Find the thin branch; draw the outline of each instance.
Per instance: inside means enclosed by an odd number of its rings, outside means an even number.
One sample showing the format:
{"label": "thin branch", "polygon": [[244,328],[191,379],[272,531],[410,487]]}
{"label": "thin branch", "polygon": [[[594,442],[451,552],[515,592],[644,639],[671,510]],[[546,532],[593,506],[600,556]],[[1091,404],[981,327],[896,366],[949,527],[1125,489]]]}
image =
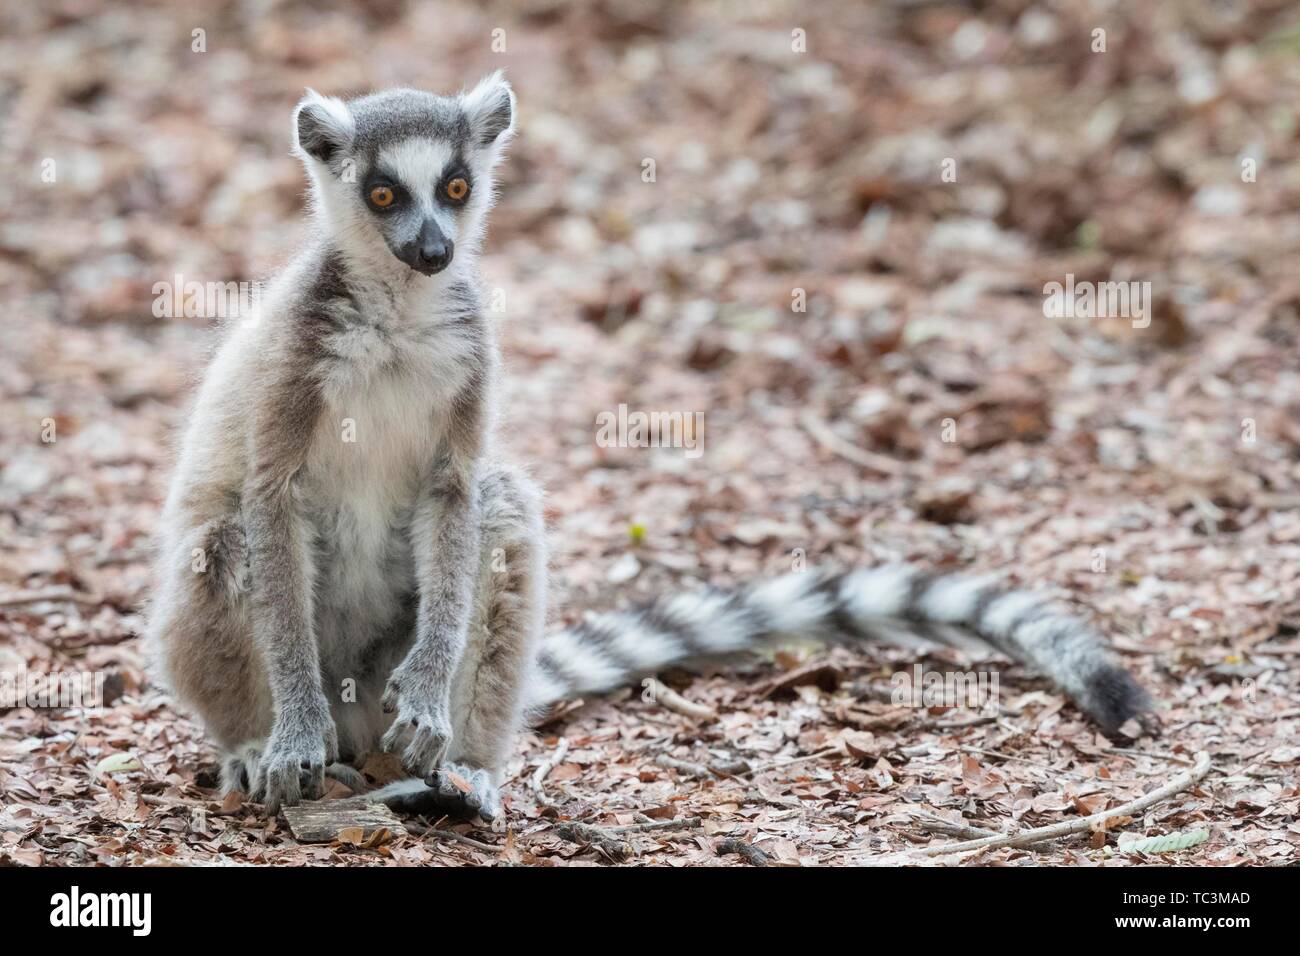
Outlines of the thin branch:
{"label": "thin branch", "polygon": [[923,848],[907,855],[938,856],[979,850],[1008,847],[1022,847],[1075,834],[1106,828],[1110,820],[1135,814],[1191,787],[1207,775],[1211,767],[1209,753],[1202,752],[1198,755],[1194,766],[1162,786],[1141,797],[1117,807],[1075,820],[1007,835],[997,835],[944,846]]}
{"label": "thin branch", "polygon": [[543,782],[552,769],[560,763],[568,753],[569,745],[567,738],[560,738],[555,750],[549,759],[540,764],[530,781],[530,785],[539,802],[549,805],[551,801],[545,794],[543,787]]}
{"label": "thin branch", "polygon": [[743,777],[789,766],[833,755],[844,756],[844,752],[838,747],[830,747],[814,753],[791,758],[773,761],[769,763],[753,767],[737,775]]}
{"label": "thin branch", "polygon": [[843,458],[864,468],[886,475],[903,475],[908,471],[907,466],[897,460],[862,449],[841,438],[824,422],[810,412],[806,412],[801,418],[801,424],[822,447]]}
{"label": "thin branch", "polygon": [[630,842],[621,838],[613,832],[599,827],[574,821],[567,821],[556,826],[552,832],[560,838],[580,845],[593,847],[603,856],[613,862],[620,862],[631,858],[635,852]]}
{"label": "thin branch", "polygon": [[648,697],[669,710],[697,720],[716,719],[717,713],[713,708],[692,701],[650,676],[642,681],[642,685],[648,692]]}
{"label": "thin branch", "polygon": [[409,820],[405,825],[408,832],[413,835],[438,839],[446,839],[463,844],[484,852],[499,853],[504,852],[502,847],[485,843],[449,830],[440,829],[434,826],[426,826]]}
{"label": "thin branch", "polygon": [[658,765],[698,779],[716,779],[717,775],[708,767],[702,764],[683,760],[664,754],[659,754],[654,762]]}
{"label": "thin branch", "polygon": [[1002,835],[996,831],[978,827],[969,824],[950,821],[938,816],[919,810],[912,810],[913,818],[918,828],[925,831],[942,833],[949,836],[960,836],[969,839],[981,839],[986,837]]}
{"label": "thin branch", "polygon": [[618,834],[629,833],[642,833],[656,831],[668,831],[700,828],[703,821],[699,818],[682,818],[672,820],[656,821],[652,820],[629,825],[604,828],[606,832]]}
{"label": "thin branch", "polygon": [[69,601],[88,606],[97,606],[103,602],[97,599],[84,595],[78,595],[67,585],[57,585],[38,590],[21,591],[0,595],[0,607],[8,607],[50,601]]}
{"label": "thin branch", "polygon": [[1103,753],[1135,757],[1143,757],[1177,763],[1188,766],[1193,766],[1193,761],[1177,754],[1149,751],[1143,751],[1135,749],[1114,747],[1115,748],[1103,748]]}

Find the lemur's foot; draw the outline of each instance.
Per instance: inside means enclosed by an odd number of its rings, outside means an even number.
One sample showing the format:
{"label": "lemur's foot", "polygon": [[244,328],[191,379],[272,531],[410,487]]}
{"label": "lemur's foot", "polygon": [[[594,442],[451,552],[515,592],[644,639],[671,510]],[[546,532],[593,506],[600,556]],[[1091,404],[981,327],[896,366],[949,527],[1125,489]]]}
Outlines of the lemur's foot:
{"label": "lemur's foot", "polygon": [[361,794],[366,791],[368,784],[363,774],[347,762],[340,760],[325,767],[324,774],[326,778],[335,780],[345,785],[356,794]]}
{"label": "lemur's foot", "polygon": [[223,756],[220,772],[221,790],[223,797],[235,791],[240,791],[246,794],[251,792],[253,782],[256,778],[262,752],[262,742],[248,742]]}
{"label": "lemur's foot", "polygon": [[396,813],[404,815],[421,815],[433,818],[448,816],[469,821],[477,817],[490,822],[501,812],[499,792],[488,771],[448,762],[423,781],[415,780],[400,781],[367,795],[368,798],[385,804]]}
{"label": "lemur's foot", "polygon": [[[476,815],[489,822],[495,819],[500,812],[500,795],[487,770],[448,763],[425,780],[431,791],[437,791],[437,801],[447,814],[464,818],[472,818]],[[463,788],[468,784],[469,790]]]}

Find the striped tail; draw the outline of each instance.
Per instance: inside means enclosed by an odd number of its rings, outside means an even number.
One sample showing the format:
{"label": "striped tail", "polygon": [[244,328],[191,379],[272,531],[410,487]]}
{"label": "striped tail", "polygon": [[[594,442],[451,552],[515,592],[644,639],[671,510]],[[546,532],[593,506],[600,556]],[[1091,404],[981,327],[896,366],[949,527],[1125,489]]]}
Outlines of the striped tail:
{"label": "striped tail", "polygon": [[1040,595],[999,586],[993,577],[929,573],[908,565],[890,565],[835,574],[813,571],[794,573],[730,590],[706,589],[665,597],[629,611],[605,613],[544,636],[529,704],[537,712],[562,699],[612,690],[686,659],[731,653],[789,639],[817,639],[825,642],[896,641],[910,633],[959,645],[976,640],[1042,672],[1063,690],[1110,736],[1131,718],[1139,718],[1148,732],[1154,728],[1149,697],[1131,675],[1111,660],[1101,635],[1089,624],[1065,612]]}

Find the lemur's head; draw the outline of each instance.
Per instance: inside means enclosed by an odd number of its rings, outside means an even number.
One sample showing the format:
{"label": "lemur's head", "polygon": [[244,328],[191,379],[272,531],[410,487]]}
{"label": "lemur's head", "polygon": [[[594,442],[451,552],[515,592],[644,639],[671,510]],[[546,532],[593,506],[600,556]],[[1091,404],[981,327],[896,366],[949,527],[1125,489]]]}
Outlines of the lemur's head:
{"label": "lemur's head", "polygon": [[317,202],[336,241],[355,253],[367,256],[383,242],[400,262],[428,277],[449,267],[458,248],[472,250],[482,238],[485,216],[493,201],[492,173],[514,129],[514,94],[499,72],[484,79],[472,90],[450,98],[408,89],[394,89],[346,101],[309,91],[294,113],[295,149],[312,177]]}

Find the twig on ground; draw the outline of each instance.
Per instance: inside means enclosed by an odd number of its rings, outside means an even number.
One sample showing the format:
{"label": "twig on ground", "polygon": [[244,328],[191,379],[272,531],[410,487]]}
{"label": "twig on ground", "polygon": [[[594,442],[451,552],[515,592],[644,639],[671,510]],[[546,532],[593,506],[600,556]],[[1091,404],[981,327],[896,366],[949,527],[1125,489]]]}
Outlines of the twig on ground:
{"label": "twig on ground", "polygon": [[956,748],[959,752],[966,752],[983,755],[1006,761],[1018,762],[1056,776],[1070,776],[1082,779],[1087,779],[1087,775],[1074,771],[1058,770],[1040,761],[990,749],[968,746],[960,746]]}
{"label": "twig on ground", "polygon": [[708,767],[716,774],[723,777],[734,777],[748,773],[752,768],[748,761],[739,757],[722,760],[710,761]]}
{"label": "twig on ground", "polygon": [[909,725],[909,729],[927,730],[953,731],[972,727],[986,725],[998,721],[999,717],[990,715],[983,715],[960,721],[944,721],[937,719],[926,719],[915,724]]}
{"label": "twig on ground", "polygon": [[603,828],[606,832],[619,834],[628,833],[640,833],[656,831],[668,831],[700,828],[702,821],[699,817],[658,821],[650,820],[633,824],[615,827]]}
{"label": "twig on ground", "polygon": [[6,594],[0,594],[0,607],[16,606],[47,601],[69,601],[85,605],[93,606],[98,605],[101,601],[85,595],[78,595],[67,585],[58,585],[38,590],[19,591]]}
{"label": "twig on ground", "polygon": [[551,832],[563,839],[586,846],[591,846],[611,861],[620,862],[629,859],[635,852],[629,841],[620,839],[611,831],[598,827],[573,821],[558,824]]}
{"label": "twig on ground", "polygon": [[407,831],[413,835],[438,839],[443,838],[486,852],[499,853],[504,852],[502,847],[482,842],[452,831],[438,828],[431,825],[426,825],[409,820],[406,824]]}
{"label": "twig on ground", "polygon": [[546,795],[543,788],[544,780],[551,770],[563,760],[569,749],[569,743],[567,738],[560,738],[554,751],[550,757],[539,765],[530,782],[530,786],[540,803],[549,805],[551,801]]}
{"label": "twig on ground", "polygon": [[1188,789],[1207,775],[1211,766],[1208,753],[1203,752],[1197,756],[1195,765],[1166,784],[1141,797],[1117,807],[1075,820],[1005,835],[997,835],[944,846],[923,848],[906,855],[935,856],[1006,847],[1022,847],[1080,833],[1106,828],[1108,821],[1114,818],[1133,815],[1169,797]]}
{"label": "twig on ground", "polygon": [[913,816],[918,828],[930,832],[937,832],[952,836],[960,836],[969,839],[981,839],[987,837],[1001,835],[996,831],[963,823],[958,823],[918,810],[912,810]]}
{"label": "twig on ground", "polygon": [[717,718],[717,712],[711,707],[691,701],[653,677],[643,679],[642,684],[648,693],[648,697],[667,709],[697,720],[713,719]]}
{"label": "twig on ground", "polygon": [[683,760],[664,754],[656,756],[656,765],[675,770],[689,776],[701,779],[716,779],[717,775],[708,767],[702,764]]}
{"label": "twig on ground", "polygon": [[766,866],[770,861],[770,856],[756,846],[737,838],[724,838],[718,842],[716,850],[717,855],[722,856],[734,853],[739,855],[749,863],[755,866]]}
{"label": "twig on ground", "polygon": [[833,755],[843,756],[843,751],[836,747],[830,747],[814,753],[786,759],[773,761],[766,764],[755,766],[739,774],[742,777],[772,770]]}
{"label": "twig on ground", "polygon": [[135,795],[139,801],[147,805],[168,808],[202,809],[212,812],[220,812],[221,803],[212,801],[194,801],[179,797],[174,798],[150,794],[143,794],[137,793]]}
{"label": "twig on ground", "polygon": [[801,417],[801,424],[820,445],[829,451],[851,462],[873,471],[887,475],[901,475],[907,473],[907,466],[900,461],[864,450],[839,437],[828,424],[822,421],[809,411]]}
{"label": "twig on ground", "polygon": [[1144,751],[1128,748],[1104,748],[1102,752],[1111,754],[1136,757],[1147,757],[1153,759],[1173,762],[1189,766],[1193,765],[1193,761],[1182,756],[1170,753]]}

